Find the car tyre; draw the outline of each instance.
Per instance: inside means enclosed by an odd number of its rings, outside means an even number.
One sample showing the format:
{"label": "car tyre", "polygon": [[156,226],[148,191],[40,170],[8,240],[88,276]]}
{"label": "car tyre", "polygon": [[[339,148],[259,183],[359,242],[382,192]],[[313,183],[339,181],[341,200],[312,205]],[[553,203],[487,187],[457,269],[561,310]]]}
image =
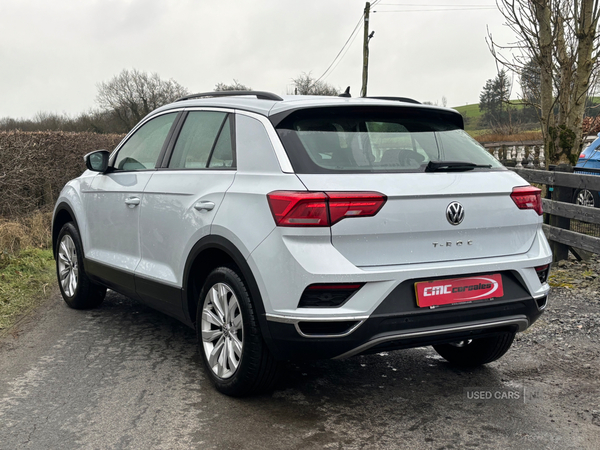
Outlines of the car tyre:
{"label": "car tyre", "polygon": [[511,346],[515,336],[516,332],[506,332],[495,336],[470,340],[461,341],[447,344],[432,345],[437,353],[453,365],[464,367],[475,367],[492,362],[500,358],[508,351]]}
{"label": "car tyre", "polygon": [[84,270],[83,263],[83,252],[80,235],[73,223],[69,222],[64,225],[58,234],[56,253],[56,268],[59,287],[63,298],[69,307],[76,309],[89,309],[97,307],[103,302],[106,294],[106,287],[97,284],[91,281]]}
{"label": "car tyre", "polygon": [[230,396],[239,397],[269,391],[275,386],[279,372],[279,365],[268,349],[262,337],[254,307],[245,283],[236,271],[228,267],[220,267],[213,270],[208,276],[200,293],[196,317],[198,344],[204,363],[206,372],[219,392]]}
{"label": "car tyre", "polygon": [[574,196],[573,203],[584,206],[593,207],[600,207],[600,200],[598,197],[598,192],[591,191],[586,189],[576,190]]}

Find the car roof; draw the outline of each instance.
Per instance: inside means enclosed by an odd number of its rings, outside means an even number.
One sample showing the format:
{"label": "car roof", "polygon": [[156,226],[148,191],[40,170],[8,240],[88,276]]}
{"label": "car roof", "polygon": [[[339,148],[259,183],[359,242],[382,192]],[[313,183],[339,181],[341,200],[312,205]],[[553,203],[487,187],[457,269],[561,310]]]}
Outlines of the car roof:
{"label": "car roof", "polygon": [[[279,97],[273,94],[272,95],[280,100],[253,97],[248,95],[238,95],[232,94],[228,96],[193,98],[180,100],[157,109],[152,114],[173,109],[201,107],[213,107],[243,110],[263,115],[267,117],[277,114],[294,110],[321,107],[350,106],[367,106],[406,107],[442,111],[459,114],[456,110],[429,105],[423,105],[410,99],[392,100],[377,98],[358,98],[330,96],[312,96],[292,95]],[[209,95],[209,93],[196,95]]]}

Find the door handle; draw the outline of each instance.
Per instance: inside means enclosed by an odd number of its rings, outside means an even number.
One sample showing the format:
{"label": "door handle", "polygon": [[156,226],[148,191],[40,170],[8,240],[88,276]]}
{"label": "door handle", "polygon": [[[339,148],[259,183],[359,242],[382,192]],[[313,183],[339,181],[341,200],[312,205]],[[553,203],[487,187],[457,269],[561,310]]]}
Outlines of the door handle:
{"label": "door handle", "polygon": [[215,203],[210,201],[200,201],[195,204],[194,207],[197,211],[201,211],[204,210],[208,211],[212,210],[215,206]]}
{"label": "door handle", "polygon": [[125,200],[125,204],[128,205],[129,208],[133,208],[138,205],[140,204],[140,198],[136,197],[130,197]]}

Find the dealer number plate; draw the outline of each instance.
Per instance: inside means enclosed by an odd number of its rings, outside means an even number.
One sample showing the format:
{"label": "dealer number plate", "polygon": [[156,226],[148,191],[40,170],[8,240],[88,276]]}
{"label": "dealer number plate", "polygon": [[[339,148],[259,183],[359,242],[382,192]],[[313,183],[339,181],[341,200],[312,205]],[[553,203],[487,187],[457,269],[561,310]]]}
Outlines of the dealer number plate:
{"label": "dealer number plate", "polygon": [[503,291],[502,278],[500,274],[492,274],[461,278],[421,282],[415,283],[415,288],[418,307],[428,307],[467,302],[501,297],[504,295]]}

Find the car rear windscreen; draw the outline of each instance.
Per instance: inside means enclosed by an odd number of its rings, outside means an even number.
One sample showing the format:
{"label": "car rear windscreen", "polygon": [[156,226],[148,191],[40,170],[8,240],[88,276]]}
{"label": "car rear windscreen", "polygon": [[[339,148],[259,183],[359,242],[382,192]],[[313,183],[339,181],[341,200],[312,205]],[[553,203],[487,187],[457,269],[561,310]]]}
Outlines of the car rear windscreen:
{"label": "car rear windscreen", "polygon": [[296,173],[333,173],[346,172],[357,173],[380,172],[423,172],[429,161],[458,161],[496,168],[503,168],[500,163],[462,129],[462,121],[450,112],[420,108],[338,107],[298,110],[285,117],[276,128]]}

